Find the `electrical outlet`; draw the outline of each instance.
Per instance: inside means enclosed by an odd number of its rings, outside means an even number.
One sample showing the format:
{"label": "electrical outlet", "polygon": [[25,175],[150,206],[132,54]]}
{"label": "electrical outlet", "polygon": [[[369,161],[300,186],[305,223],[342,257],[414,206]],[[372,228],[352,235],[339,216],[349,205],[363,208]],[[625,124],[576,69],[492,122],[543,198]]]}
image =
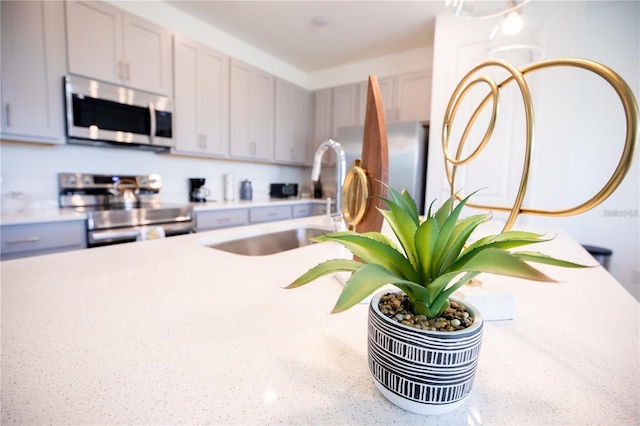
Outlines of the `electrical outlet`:
{"label": "electrical outlet", "polygon": [[640,284],[640,270],[638,269],[633,269],[631,273],[631,283],[634,284]]}

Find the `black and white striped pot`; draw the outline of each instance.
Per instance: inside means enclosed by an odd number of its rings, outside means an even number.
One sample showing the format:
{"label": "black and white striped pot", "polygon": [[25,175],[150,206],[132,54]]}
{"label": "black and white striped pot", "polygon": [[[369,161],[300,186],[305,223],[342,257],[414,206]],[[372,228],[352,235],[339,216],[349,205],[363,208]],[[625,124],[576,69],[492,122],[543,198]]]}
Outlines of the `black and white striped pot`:
{"label": "black and white striped pot", "polygon": [[483,320],[477,309],[465,302],[453,299],[465,306],[467,310],[474,318],[474,323],[466,329],[449,332],[422,330],[404,325],[390,319],[381,313],[378,306],[380,298],[389,291],[383,291],[374,295],[369,308],[368,327],[368,360],[370,372],[378,389],[390,401],[403,409],[420,414],[440,414],[453,410],[462,404],[471,391],[480,350],[482,336]]}

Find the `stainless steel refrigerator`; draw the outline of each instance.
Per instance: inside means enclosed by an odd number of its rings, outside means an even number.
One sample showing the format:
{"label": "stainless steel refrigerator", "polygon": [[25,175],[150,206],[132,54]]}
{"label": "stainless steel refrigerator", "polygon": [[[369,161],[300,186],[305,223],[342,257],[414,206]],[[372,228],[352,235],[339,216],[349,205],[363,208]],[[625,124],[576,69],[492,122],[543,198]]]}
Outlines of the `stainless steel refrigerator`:
{"label": "stainless steel refrigerator", "polygon": [[[415,200],[421,215],[424,214],[424,201],[426,186],[426,171],[428,144],[428,126],[418,122],[395,122],[387,124],[389,156],[389,186],[398,190],[406,188]],[[339,127],[335,140],[341,144],[346,154],[347,168],[356,159],[361,158],[363,134],[364,130],[363,126]]]}

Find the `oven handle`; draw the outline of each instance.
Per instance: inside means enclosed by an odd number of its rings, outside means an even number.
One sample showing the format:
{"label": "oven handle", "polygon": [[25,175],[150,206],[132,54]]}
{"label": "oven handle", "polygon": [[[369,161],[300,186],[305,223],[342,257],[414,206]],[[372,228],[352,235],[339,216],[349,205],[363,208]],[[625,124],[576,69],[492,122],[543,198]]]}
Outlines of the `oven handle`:
{"label": "oven handle", "polygon": [[157,128],[156,120],[155,107],[153,102],[149,102],[149,106],[148,106],[150,117],[150,143],[153,144],[155,135],[156,135],[156,126]]}
{"label": "oven handle", "polygon": [[[129,227],[117,230],[89,231],[89,244],[112,240],[117,240],[136,239],[140,236],[140,232],[145,226],[140,226],[138,227]],[[166,236],[172,236],[193,233],[193,224],[192,220],[187,222],[166,223],[164,224],[154,226],[161,226],[164,228]]]}
{"label": "oven handle", "polygon": [[95,231],[91,232],[91,239],[94,241],[102,241],[112,239],[118,239],[137,238],[140,234],[140,230],[131,229],[133,230],[111,231]]}

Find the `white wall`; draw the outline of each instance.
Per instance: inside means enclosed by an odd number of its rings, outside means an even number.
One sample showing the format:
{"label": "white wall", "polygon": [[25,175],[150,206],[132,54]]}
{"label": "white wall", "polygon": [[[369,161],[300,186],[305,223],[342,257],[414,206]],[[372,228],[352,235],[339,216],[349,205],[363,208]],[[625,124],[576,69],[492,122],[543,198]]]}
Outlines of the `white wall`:
{"label": "white wall", "polygon": [[277,166],[266,164],[216,160],[187,157],[179,157],[121,148],[105,148],[73,145],[55,146],[35,145],[3,141],[0,149],[3,192],[9,189],[26,193],[29,200],[29,209],[57,205],[57,172],[76,172],[100,174],[140,174],[159,173],[163,180],[163,187],[160,192],[163,202],[184,203],[188,202],[188,177],[203,177],[207,179],[206,185],[212,192],[212,198],[218,201],[222,200],[222,176],[227,173],[233,174],[237,184],[236,198],[238,197],[240,180],[247,179],[252,181],[254,200],[268,199],[269,183],[276,182],[309,183],[310,179],[308,172],[298,167]]}
{"label": "white wall", "polygon": [[[617,164],[624,140],[625,124],[621,106],[612,89],[598,77],[576,69],[549,69],[536,71],[532,88],[534,103],[536,144],[526,206],[549,209],[567,208],[587,200],[601,188]],[[599,61],[615,70],[627,81],[637,98],[640,91],[640,31],[637,24],[640,20],[639,3],[622,1],[564,1],[560,2],[534,1],[525,6],[525,13],[544,26],[546,58],[580,57]],[[640,265],[638,215],[640,187],[637,151],[634,164],[626,179],[611,197],[598,207],[582,215],[564,218],[546,218],[535,216],[522,216],[517,223],[548,229],[561,228],[566,230],[582,243],[606,247],[614,251],[610,272],[639,300],[637,276]],[[464,31],[487,31],[475,23],[455,24],[454,18],[442,16],[437,20],[434,53],[431,141],[427,199],[438,197],[446,185],[443,175],[443,160],[440,135],[445,106],[457,81],[451,81],[450,57],[451,27]],[[611,216],[617,210],[622,216]]]}

